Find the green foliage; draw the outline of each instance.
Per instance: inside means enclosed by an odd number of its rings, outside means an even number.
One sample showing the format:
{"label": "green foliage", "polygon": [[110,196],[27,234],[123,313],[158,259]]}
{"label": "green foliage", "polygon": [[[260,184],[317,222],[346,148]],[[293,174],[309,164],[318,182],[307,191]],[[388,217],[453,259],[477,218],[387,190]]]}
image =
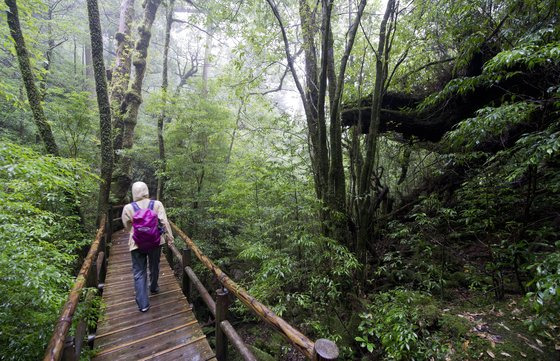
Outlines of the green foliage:
{"label": "green foliage", "polygon": [[371,353],[379,347],[388,360],[427,360],[433,358],[441,358],[447,351],[446,345],[441,342],[437,334],[433,331],[438,322],[439,312],[439,306],[432,297],[424,293],[400,289],[396,289],[375,295],[372,301],[368,306],[366,312],[360,315],[362,321],[358,329],[361,334],[355,339]]}
{"label": "green foliage", "polygon": [[450,266],[449,261],[451,251],[449,245],[458,235],[452,232],[446,232],[450,221],[456,216],[456,210],[447,207],[434,195],[423,198],[422,202],[415,206],[411,214],[412,222],[403,223],[396,221],[390,222],[385,229],[384,234],[393,246],[385,252],[380,264],[373,273],[376,277],[372,282],[387,282],[392,285],[399,285],[428,292],[438,292],[442,295],[448,279]]}
{"label": "green foliage", "polygon": [[2,358],[8,360],[37,359],[42,355],[60,309],[67,296],[67,291],[72,279],[71,273],[76,259],[75,252],[89,242],[83,228],[81,220],[74,214],[75,208],[94,188],[94,177],[88,172],[86,167],[77,161],[40,155],[28,149],[10,143],[0,142],[0,179],[3,185],[0,194],[3,204],[0,210],[0,272],[2,280],[0,284],[0,346]]}
{"label": "green foliage", "polygon": [[530,325],[533,329],[550,331],[558,336],[557,326],[560,319],[560,242],[556,242],[556,246],[554,251],[544,257],[541,261],[537,262],[530,267],[535,270],[535,278],[531,281],[529,285],[534,285],[535,291],[527,293],[527,299],[531,304],[537,316]]}
{"label": "green foliage", "polygon": [[[96,147],[100,144],[95,130],[98,128],[99,117],[96,110],[97,108],[89,92],[70,92],[66,89],[53,87],[49,89],[48,96],[51,101],[47,103],[45,110],[47,118],[55,120],[53,126],[60,147],[63,154],[69,157],[74,158],[90,159],[96,163],[97,157],[93,156],[96,152]],[[95,111],[84,111],[84,109],[90,109]]]}
{"label": "green foliage", "polygon": [[488,107],[477,110],[477,117],[464,120],[453,130],[447,133],[445,137],[447,141],[452,149],[460,149],[461,146],[463,151],[471,151],[484,142],[500,136],[506,133],[511,126],[527,121],[533,113],[538,107],[537,105],[525,102],[518,102],[510,104],[505,103],[498,107]]}
{"label": "green foliage", "polygon": [[560,60],[560,44],[557,39],[560,35],[557,31],[547,28],[533,32],[521,39],[519,43],[514,48],[500,52],[484,64],[483,71],[481,75],[470,77],[458,77],[448,82],[442,90],[434,93],[424,99],[418,109],[423,109],[444,102],[450,97],[454,95],[461,95],[475,91],[479,87],[487,87],[492,86],[512,77],[539,66],[545,69],[554,69]]}
{"label": "green foliage", "polygon": [[[510,70],[532,69],[538,66],[554,66],[560,62],[560,42],[556,40],[559,36],[558,31],[551,28],[545,28],[530,34],[521,39],[520,44],[511,50],[506,50],[501,52],[485,64],[484,68],[484,72],[488,74],[495,74],[499,72]],[[501,78],[495,79],[500,81]]]}

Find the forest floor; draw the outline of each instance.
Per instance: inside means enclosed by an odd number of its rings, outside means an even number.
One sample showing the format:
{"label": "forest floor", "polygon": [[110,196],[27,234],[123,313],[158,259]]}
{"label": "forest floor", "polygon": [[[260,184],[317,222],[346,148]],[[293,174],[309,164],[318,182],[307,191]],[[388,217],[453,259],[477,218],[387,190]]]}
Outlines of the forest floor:
{"label": "forest floor", "polygon": [[524,306],[521,296],[508,296],[503,300],[498,302],[487,298],[479,297],[468,299],[461,298],[449,304],[442,311],[456,315],[468,321],[470,328],[462,335],[456,335],[461,338],[460,349],[456,349],[451,352],[450,359],[457,360],[558,360],[560,355],[560,340],[556,345],[545,337],[535,336],[535,333],[530,331],[527,322],[531,320],[531,311]]}
{"label": "forest floor", "polygon": [[[530,331],[527,323],[531,318],[531,311],[524,306],[522,298],[518,296],[508,296],[503,300],[498,302],[489,297],[479,296],[467,298],[466,294],[456,294],[455,300],[444,303],[440,313],[458,316],[466,321],[453,328],[459,332],[449,335],[449,351],[445,360],[504,360],[551,361],[560,359],[560,340],[556,344],[545,337],[535,336],[535,333]],[[302,361],[306,359],[295,350],[275,332],[264,325],[257,323],[238,326],[239,331],[245,341],[251,348],[258,360],[267,361],[280,360],[289,361]],[[362,355],[362,360],[374,360],[367,352]],[[237,360],[233,349],[232,359]]]}

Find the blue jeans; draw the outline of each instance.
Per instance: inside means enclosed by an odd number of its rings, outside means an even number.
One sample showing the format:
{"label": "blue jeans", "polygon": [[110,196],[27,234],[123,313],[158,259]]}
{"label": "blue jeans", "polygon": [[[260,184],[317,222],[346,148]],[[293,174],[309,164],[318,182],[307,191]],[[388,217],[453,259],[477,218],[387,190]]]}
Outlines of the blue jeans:
{"label": "blue jeans", "polygon": [[150,279],[150,290],[154,292],[159,290],[158,284],[159,272],[159,264],[161,252],[161,246],[160,246],[149,251],[140,251],[138,249],[131,251],[132,265],[134,281],[136,300],[139,309],[143,309],[149,307],[147,276],[147,261],[149,261]]}

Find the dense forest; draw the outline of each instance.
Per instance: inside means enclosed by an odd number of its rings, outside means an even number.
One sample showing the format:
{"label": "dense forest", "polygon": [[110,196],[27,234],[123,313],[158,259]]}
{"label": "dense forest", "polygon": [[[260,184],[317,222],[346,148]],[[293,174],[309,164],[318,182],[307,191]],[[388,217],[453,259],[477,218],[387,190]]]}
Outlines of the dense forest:
{"label": "dense forest", "polygon": [[[152,196],[165,204],[169,218],[188,234],[213,261],[257,299],[309,337],[334,340],[343,360],[559,360],[560,346],[560,4],[555,0],[345,0],[4,0],[0,2],[0,196],[0,360],[35,360],[41,358],[102,214],[112,206],[130,203],[130,185],[137,180],[148,184]],[[233,303],[230,318],[259,360],[300,360],[304,357],[238,302]],[[77,309],[94,320],[103,309],[103,302],[96,297]],[[212,291],[219,283],[200,265],[194,267]],[[210,315],[194,299],[196,314],[203,323]]]}

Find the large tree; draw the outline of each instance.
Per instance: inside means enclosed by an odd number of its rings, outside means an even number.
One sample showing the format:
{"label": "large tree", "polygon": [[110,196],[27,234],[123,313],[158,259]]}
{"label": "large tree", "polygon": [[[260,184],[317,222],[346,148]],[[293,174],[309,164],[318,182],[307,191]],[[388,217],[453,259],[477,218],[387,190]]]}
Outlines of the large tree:
{"label": "large tree", "polygon": [[109,197],[113,163],[111,112],[108,93],[105,68],[103,56],[103,41],[97,0],[87,0],[88,15],[90,31],[93,66],[96,88],[97,101],[99,109],[100,119],[101,157],[101,179],[98,200],[98,216],[108,211]]}
{"label": "large tree", "polygon": [[[338,78],[336,74],[334,55],[334,40],[332,34],[332,18],[333,0],[325,0],[318,2],[299,0],[299,16],[303,41],[302,45],[305,69],[302,82],[297,71],[286,27],[278,8],[273,0],[267,0],[280,28],[286,59],[304,107],[310,143],[310,153],[317,198],[324,204],[322,214],[324,222],[324,232],[347,242],[346,223],[346,200],[342,148],[340,116],[340,103],[344,88],[344,79],[348,60],[353,47],[359,24],[366,4],[366,0],[360,1],[356,14],[348,29],[345,48],[339,63]],[[320,47],[318,47],[316,36],[318,28],[320,28]],[[330,123],[329,140],[327,137],[328,117],[330,113]],[[329,102],[327,102],[327,91],[329,96]]]}
{"label": "large tree", "polygon": [[[142,21],[138,28],[138,38],[135,43],[134,50],[132,56],[132,64],[134,67],[134,76],[128,88],[125,93],[121,103],[118,104],[118,108],[122,117],[122,154],[119,154],[115,162],[112,190],[118,203],[123,203],[127,201],[127,193],[131,184],[131,169],[132,159],[129,153],[133,145],[134,131],[137,121],[139,108],[142,101],[142,85],[146,71],[148,48],[150,43],[152,26],[161,0],[148,0],[143,3],[144,8]],[[117,143],[114,147],[119,150]]]}
{"label": "large tree", "polygon": [[8,7],[7,16],[7,20],[11,35],[14,42],[20,70],[35,123],[39,131],[39,134],[46,148],[47,152],[55,155],[59,155],[59,150],[50,126],[47,120],[41,103],[42,97],[36,85],[32,69],[30,63],[29,56],[21,28],[19,17],[18,8],[16,0],[4,0]]}
{"label": "large tree", "polygon": [[162,201],[163,195],[163,191],[165,179],[166,161],[165,157],[164,132],[164,123],[166,119],[166,113],[168,86],[169,82],[168,77],[168,58],[171,35],[171,30],[173,22],[174,4],[176,0],[169,0],[169,2],[166,6],[166,22],[164,40],[163,62],[162,73],[162,94],[163,104],[161,113],[158,118],[158,138],[159,160],[159,171],[157,189],[157,199]]}

